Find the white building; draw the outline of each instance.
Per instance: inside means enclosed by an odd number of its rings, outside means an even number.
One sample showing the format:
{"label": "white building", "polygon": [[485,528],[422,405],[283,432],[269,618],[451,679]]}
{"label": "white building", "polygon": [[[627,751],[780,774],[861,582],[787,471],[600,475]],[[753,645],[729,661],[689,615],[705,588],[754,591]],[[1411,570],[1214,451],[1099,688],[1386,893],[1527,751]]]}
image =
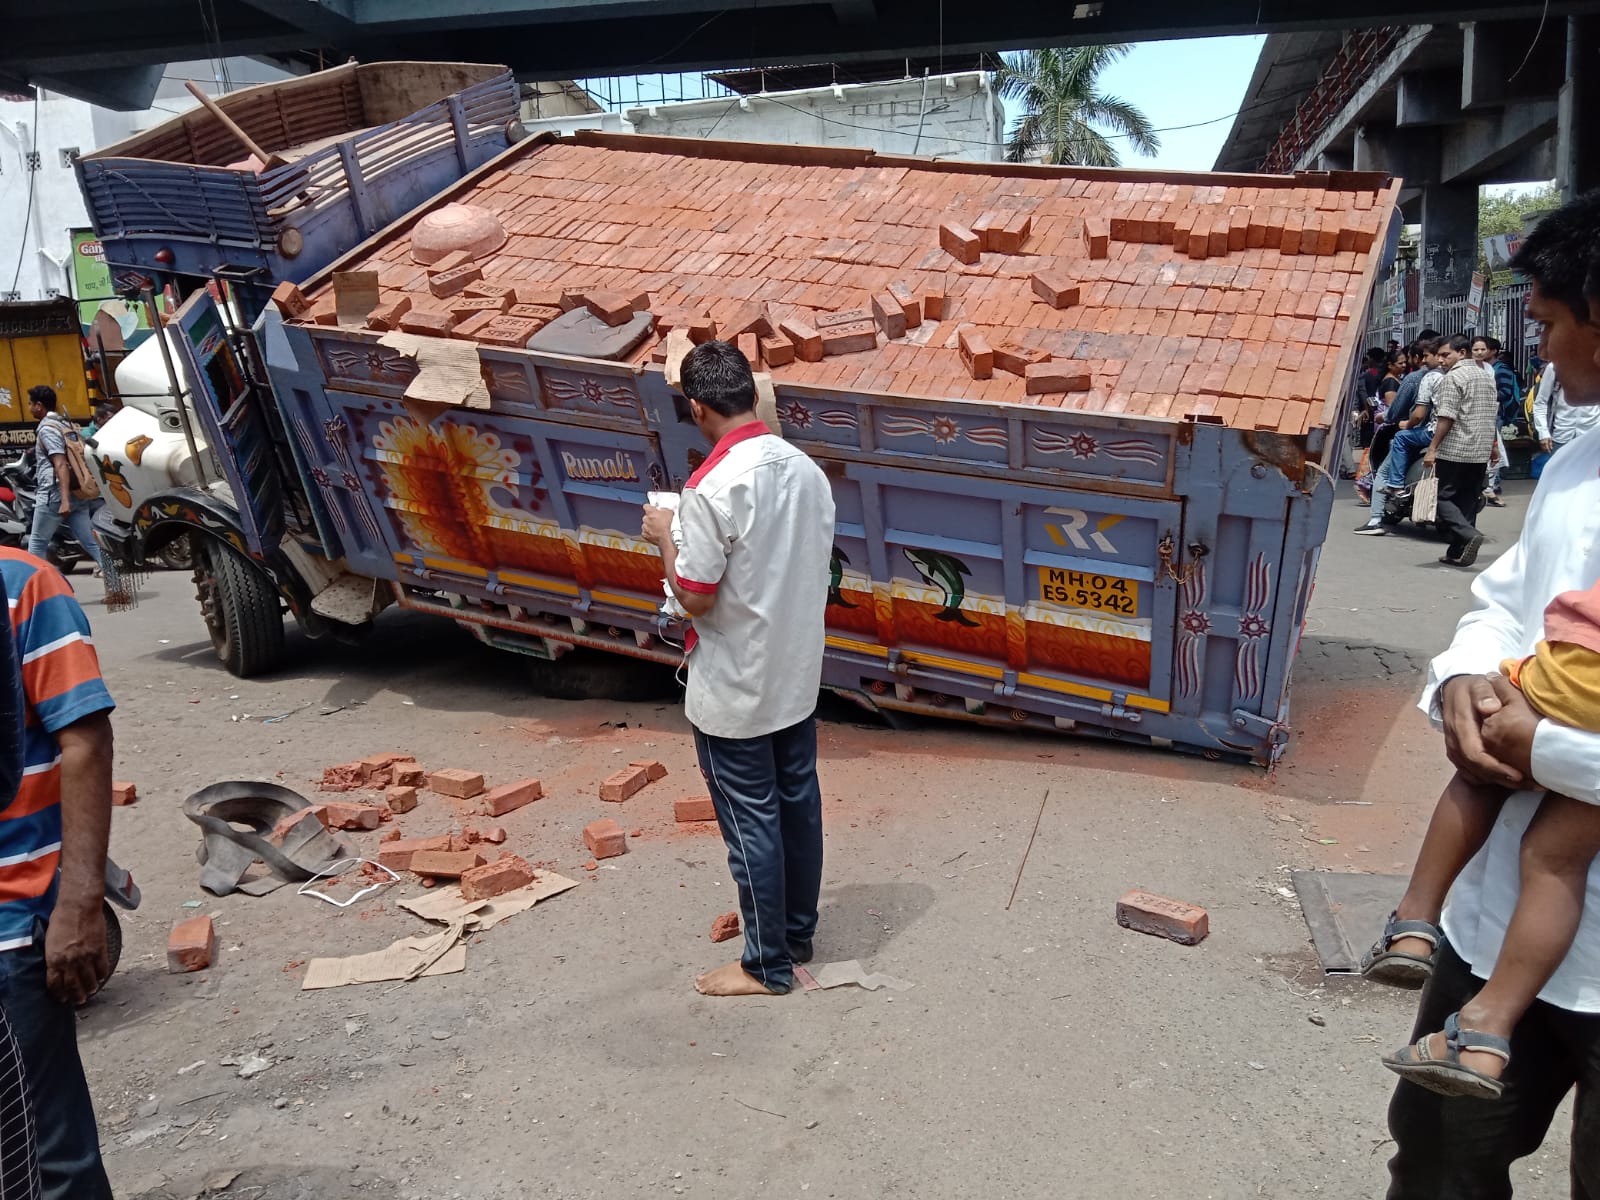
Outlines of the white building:
{"label": "white building", "polygon": [[525,122],[531,131],[568,132],[588,128],[617,132],[739,141],[866,148],[881,152],[1000,162],[1004,151],[1005,118],[989,72],[970,71],[888,81],[624,107],[620,110]]}

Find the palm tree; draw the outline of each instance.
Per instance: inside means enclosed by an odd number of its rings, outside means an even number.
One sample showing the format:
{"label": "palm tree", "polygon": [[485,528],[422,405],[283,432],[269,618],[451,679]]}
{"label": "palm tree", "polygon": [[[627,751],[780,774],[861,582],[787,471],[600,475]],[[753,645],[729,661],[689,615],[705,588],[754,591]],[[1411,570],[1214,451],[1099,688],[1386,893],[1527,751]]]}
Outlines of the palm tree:
{"label": "palm tree", "polygon": [[1021,102],[1022,114],[1012,125],[1006,151],[1007,161],[1022,162],[1041,158],[1046,163],[1110,167],[1119,165],[1120,155],[1107,133],[1125,136],[1137,152],[1148,157],[1158,150],[1161,143],[1144,112],[1127,101],[1098,91],[1098,77],[1109,65],[1129,52],[1127,43],[1030,50],[1004,56],[996,78],[1001,97]]}

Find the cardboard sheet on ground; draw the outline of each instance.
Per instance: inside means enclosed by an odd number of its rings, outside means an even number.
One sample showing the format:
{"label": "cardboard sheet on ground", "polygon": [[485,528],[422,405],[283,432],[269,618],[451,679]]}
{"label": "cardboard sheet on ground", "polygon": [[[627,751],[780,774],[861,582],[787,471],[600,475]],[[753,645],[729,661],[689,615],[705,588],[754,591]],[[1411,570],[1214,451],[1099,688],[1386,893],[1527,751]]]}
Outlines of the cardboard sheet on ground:
{"label": "cardboard sheet on ground", "polygon": [[914,984],[886,974],[866,972],[858,960],[846,960],[824,964],[807,966],[795,965],[795,977],[806,991],[821,990],[850,985],[855,985],[867,990],[886,988],[901,990],[912,988]]}
{"label": "cardboard sheet on ground", "polygon": [[408,980],[420,977],[463,972],[466,964],[466,945],[461,941],[465,929],[459,921],[439,933],[400,939],[381,951],[341,958],[318,958],[310,961],[301,990],[317,990],[356,984]]}
{"label": "cardboard sheet on ground", "polygon": [[552,872],[541,872],[532,884],[487,900],[470,901],[462,899],[458,889],[450,888],[419,897],[399,901],[399,906],[426,920],[444,923],[462,920],[467,929],[479,931],[489,929],[507,918],[532,907],[543,900],[578,886],[576,881]]}

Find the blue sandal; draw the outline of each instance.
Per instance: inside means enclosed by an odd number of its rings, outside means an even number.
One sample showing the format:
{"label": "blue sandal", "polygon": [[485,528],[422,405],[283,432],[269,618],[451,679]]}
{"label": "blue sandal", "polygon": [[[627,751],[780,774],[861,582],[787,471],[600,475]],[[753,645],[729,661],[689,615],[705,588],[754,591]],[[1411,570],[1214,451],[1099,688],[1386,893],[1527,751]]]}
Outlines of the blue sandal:
{"label": "blue sandal", "polygon": [[[1386,985],[1409,990],[1421,989],[1433,972],[1438,947],[1443,936],[1439,927],[1431,922],[1412,920],[1400,920],[1391,912],[1379,939],[1364,955],[1361,962],[1361,973],[1363,977]],[[1394,942],[1411,936],[1426,941],[1435,949],[1426,957],[1408,953],[1397,952],[1390,949]]]}
{"label": "blue sandal", "polygon": [[1460,1057],[1462,1050],[1482,1052],[1500,1057],[1508,1066],[1511,1058],[1509,1041],[1504,1037],[1460,1028],[1459,1013],[1452,1013],[1444,1022],[1446,1053],[1443,1059],[1433,1057],[1429,1047],[1429,1035],[1383,1059],[1384,1065],[1402,1077],[1440,1095],[1484,1099],[1499,1099],[1505,1087],[1502,1079],[1487,1075],[1461,1063]]}

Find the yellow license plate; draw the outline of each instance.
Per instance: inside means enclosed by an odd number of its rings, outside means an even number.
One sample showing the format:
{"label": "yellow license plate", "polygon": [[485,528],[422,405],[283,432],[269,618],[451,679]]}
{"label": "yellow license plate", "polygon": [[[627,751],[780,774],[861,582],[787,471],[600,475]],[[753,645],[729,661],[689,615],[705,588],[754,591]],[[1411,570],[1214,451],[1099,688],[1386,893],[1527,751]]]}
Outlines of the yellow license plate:
{"label": "yellow license plate", "polygon": [[1124,578],[1094,573],[1046,567],[1040,570],[1040,601],[1061,606],[1134,617],[1138,614],[1138,582]]}

